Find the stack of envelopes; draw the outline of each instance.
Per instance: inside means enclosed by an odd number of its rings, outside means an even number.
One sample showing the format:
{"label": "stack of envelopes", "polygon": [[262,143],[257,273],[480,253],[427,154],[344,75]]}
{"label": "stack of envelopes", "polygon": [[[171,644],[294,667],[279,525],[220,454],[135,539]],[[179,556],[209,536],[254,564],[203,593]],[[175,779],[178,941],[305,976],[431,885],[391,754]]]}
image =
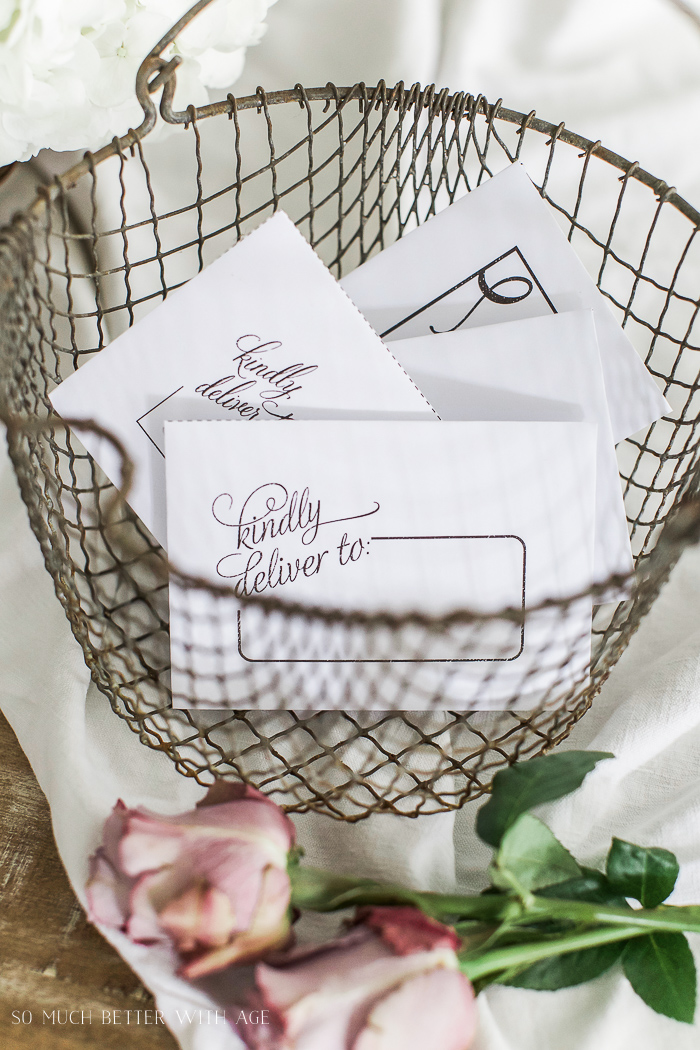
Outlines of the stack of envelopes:
{"label": "stack of envelopes", "polygon": [[[286,215],[277,212],[53,391],[52,404],[65,417],[94,419],[120,439],[138,469],[128,501],[181,571],[230,588],[224,599],[170,580],[172,682],[174,706],[215,707],[288,706],[382,708],[403,705],[402,676],[449,709],[533,707],[586,680],[591,648],[592,584],[608,583],[596,602],[624,600],[633,565],[614,444],[649,425],[668,409],[665,400],[522,167],[516,163],[362,265],[338,284]],[[420,620],[367,628],[274,613],[247,599],[261,596],[316,607],[437,617],[465,608],[485,615],[474,623],[459,618],[439,632],[427,630]],[[80,439],[112,480],[119,481],[120,463],[113,445],[81,429]],[[541,603],[581,595],[563,611]],[[231,422],[284,422],[252,431]]]}

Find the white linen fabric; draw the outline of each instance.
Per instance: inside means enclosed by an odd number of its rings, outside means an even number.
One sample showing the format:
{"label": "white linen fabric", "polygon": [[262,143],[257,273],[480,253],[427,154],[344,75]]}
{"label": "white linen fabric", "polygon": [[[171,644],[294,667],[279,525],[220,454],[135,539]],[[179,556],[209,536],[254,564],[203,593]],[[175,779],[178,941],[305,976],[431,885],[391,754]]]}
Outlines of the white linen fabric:
{"label": "white linen fabric", "polygon": [[[700,112],[700,37],[689,20],[664,0],[376,0],[282,0],[270,10],[268,36],[253,53],[235,92],[326,82],[419,80],[504,98],[509,106],[539,113],[607,144],[675,184],[689,200],[700,201],[700,170],[695,149]],[[0,466],[0,705],[12,724],[48,798],[58,847],[77,895],[83,902],[88,857],[99,841],[101,825],[116,800],[173,813],[191,807],[202,791],[175,771],[166,757],[143,747],[95,689],[58,603],[28,525],[9,462],[3,453]],[[676,851],[682,865],[674,903],[700,902],[700,580],[700,550],[689,550],[590,711],[563,746],[614,751],[617,759],[601,764],[576,795],[544,809],[545,818],[578,858],[600,865],[612,835]],[[477,1050],[650,1050],[697,1047],[698,1030],[653,1014],[635,995],[618,970],[580,988],[546,994],[495,987],[481,994]],[[457,814],[409,820],[379,815],[353,826],[310,815],[295,820],[309,863],[438,890],[480,889],[490,853],[474,836],[474,805]],[[185,1050],[227,1050],[241,1045],[234,1032],[223,1023],[187,1023],[183,1011],[211,1007],[205,995],[174,978],[169,953],[135,946],[111,932],[109,938],[156,995],[167,1021]],[[166,141],[149,158],[158,188],[173,178]]]}

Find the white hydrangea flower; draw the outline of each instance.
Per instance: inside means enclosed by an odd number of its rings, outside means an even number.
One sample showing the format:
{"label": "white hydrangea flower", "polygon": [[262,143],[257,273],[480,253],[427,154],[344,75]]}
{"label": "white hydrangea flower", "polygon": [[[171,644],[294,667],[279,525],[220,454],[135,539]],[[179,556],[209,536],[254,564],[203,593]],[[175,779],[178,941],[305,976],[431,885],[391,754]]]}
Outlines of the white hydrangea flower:
{"label": "white hydrangea flower", "polygon": [[[142,122],[142,112],[135,96],[135,77],[142,59],[191,5],[194,0],[0,0],[0,165],[27,159],[45,147],[57,150],[94,149]],[[231,86],[242,70],[246,48],[259,42],[266,28],[264,22],[268,9],[277,0],[217,0],[183,32],[169,53],[182,56],[175,103],[179,107],[207,102],[207,89]]]}

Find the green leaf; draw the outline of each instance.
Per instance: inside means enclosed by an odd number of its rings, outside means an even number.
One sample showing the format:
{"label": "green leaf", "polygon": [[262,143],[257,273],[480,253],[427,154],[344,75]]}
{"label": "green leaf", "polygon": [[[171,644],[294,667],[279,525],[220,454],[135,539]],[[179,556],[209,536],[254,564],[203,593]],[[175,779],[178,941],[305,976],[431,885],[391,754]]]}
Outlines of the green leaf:
{"label": "green leaf", "polygon": [[543,803],[561,798],[578,788],[585,777],[600,760],[614,757],[611,753],[568,751],[536,758],[517,764],[497,773],[493,780],[491,798],[477,813],[476,830],[482,840],[494,847],[498,846],[505,832],[521,814]]}
{"label": "green leaf", "polygon": [[625,947],[622,958],[623,969],[635,992],[655,1011],[680,1021],[692,1024],[696,1005],[696,971],[692,953],[685,935],[677,932],[655,932],[646,936],[630,940]]}
{"label": "green leaf", "polygon": [[602,945],[541,960],[509,978],[502,979],[499,983],[511,986],[539,990],[555,990],[584,983],[602,975],[616,963],[623,951],[627,942],[622,941]]}
{"label": "green leaf", "polygon": [[547,886],[538,890],[538,895],[563,900],[583,901],[617,907],[629,907],[624,896],[620,896],[612,886],[604,874],[593,869],[582,867],[582,875],[554,885]]}
{"label": "green leaf", "polygon": [[673,853],[664,849],[641,847],[619,839],[613,838],[606,865],[607,876],[612,886],[622,895],[636,899],[646,908],[655,908],[668,897],[674,888],[679,871],[679,864]]}
{"label": "green leaf", "polygon": [[494,884],[506,888],[516,885],[525,890],[532,891],[581,876],[582,872],[577,862],[542,821],[528,813],[524,813],[506,830],[490,870]]}

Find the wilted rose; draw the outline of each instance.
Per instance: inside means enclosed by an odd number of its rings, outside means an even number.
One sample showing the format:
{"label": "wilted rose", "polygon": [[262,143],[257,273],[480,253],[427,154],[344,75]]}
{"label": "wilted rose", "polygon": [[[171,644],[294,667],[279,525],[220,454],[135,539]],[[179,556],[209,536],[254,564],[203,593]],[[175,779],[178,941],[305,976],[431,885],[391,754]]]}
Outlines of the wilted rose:
{"label": "wilted rose", "polygon": [[133,941],[147,943],[170,940],[184,960],[182,975],[193,979],[232,964],[258,958],[263,952],[286,945],[290,937],[290,881],[287,872],[288,853],[294,842],[294,825],[275,804],[251,787],[220,783],[212,788],[196,810],[174,816],[158,815],[142,809],[128,809],[120,800],[105,823],[102,845],[93,856],[87,892],[91,920],[124,930]]}
{"label": "wilted rose", "polygon": [[410,907],[373,907],[359,910],[357,923],[346,936],[325,945],[297,949],[276,960],[274,965],[260,963],[256,969],[257,994],[261,1005],[268,1011],[269,1024],[236,1029],[254,1050],[468,1050],[476,1027],[476,1008],[472,986],[459,970],[455,950],[460,942],[453,931]]}

